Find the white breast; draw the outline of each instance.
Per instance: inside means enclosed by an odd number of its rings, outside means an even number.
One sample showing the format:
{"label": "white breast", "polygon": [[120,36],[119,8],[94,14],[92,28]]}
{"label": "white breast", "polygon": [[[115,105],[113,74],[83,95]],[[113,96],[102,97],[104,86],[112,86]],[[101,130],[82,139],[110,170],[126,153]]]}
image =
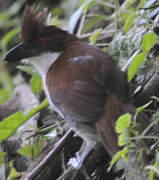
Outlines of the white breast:
{"label": "white breast", "polygon": [[46,76],[49,68],[58,58],[61,54],[60,52],[58,53],[43,53],[43,54],[39,56],[33,57],[26,59],[22,60],[26,63],[28,63],[34,66],[37,70],[42,78],[43,85],[45,94],[48,100],[51,107],[63,118],[63,115],[58,108],[54,105],[53,100],[52,100],[46,84]]}

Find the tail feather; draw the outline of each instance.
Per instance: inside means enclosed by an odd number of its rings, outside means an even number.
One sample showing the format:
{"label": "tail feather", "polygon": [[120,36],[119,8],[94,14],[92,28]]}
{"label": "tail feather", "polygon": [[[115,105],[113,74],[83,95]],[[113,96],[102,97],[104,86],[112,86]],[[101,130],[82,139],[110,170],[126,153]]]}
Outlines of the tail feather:
{"label": "tail feather", "polygon": [[116,121],[121,115],[126,113],[135,114],[136,110],[136,108],[132,105],[128,103],[123,102],[113,97],[109,96],[106,101],[106,109],[103,115],[96,123],[96,125],[98,132],[100,135],[102,139],[102,141],[106,149],[111,156],[112,156],[117,152],[120,150],[120,149],[117,143],[117,135],[115,131],[115,125]]}

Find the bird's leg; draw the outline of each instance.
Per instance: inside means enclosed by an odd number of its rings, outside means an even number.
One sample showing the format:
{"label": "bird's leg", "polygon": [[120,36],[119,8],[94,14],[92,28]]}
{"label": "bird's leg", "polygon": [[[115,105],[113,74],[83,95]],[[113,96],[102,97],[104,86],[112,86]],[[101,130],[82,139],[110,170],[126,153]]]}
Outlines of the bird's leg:
{"label": "bird's leg", "polygon": [[[73,166],[75,169],[79,169],[81,168],[83,164],[85,159],[86,159],[93,148],[95,144],[95,142],[93,141],[88,141],[90,142],[86,142],[86,147],[84,142],[84,145],[83,143],[81,150],[80,148],[80,152],[77,152],[75,155],[75,157],[70,159],[68,163],[68,164]],[[80,155],[81,153],[81,157]]]}

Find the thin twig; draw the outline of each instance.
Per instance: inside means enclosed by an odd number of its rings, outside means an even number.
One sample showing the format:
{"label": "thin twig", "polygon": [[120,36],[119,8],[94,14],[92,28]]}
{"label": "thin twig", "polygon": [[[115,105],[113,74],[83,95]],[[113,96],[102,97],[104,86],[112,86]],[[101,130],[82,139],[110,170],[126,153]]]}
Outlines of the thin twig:
{"label": "thin twig", "polygon": [[[82,34],[78,37],[81,39],[87,38],[93,35],[94,33],[95,32],[92,32],[88,33]],[[106,33],[108,34],[112,33],[111,34],[115,32],[114,30],[110,30],[106,31],[105,30],[99,34],[101,35],[105,35]]]}
{"label": "thin twig", "polygon": [[156,119],[150,124],[148,126],[142,133],[141,135],[143,136],[144,135],[156,124],[159,122],[159,118]]}
{"label": "thin twig", "polygon": [[96,43],[95,46],[98,47],[104,47],[109,46],[109,43]]}
{"label": "thin twig", "polygon": [[75,169],[71,166],[56,180],[63,180],[68,178],[68,176],[72,176],[70,177],[75,176],[75,174],[79,171]]}
{"label": "thin twig", "polygon": [[157,136],[139,136],[135,137],[131,137],[127,139],[132,140],[145,139],[152,139],[159,140],[159,137]]}
{"label": "thin twig", "polygon": [[114,0],[115,6],[115,30],[117,33],[118,25],[118,17],[119,13],[118,15],[119,11],[119,5],[118,0]]}
{"label": "thin twig", "polygon": [[141,50],[141,46],[131,57],[127,62],[122,69],[123,72],[126,72],[127,71],[129,67],[136,55],[140,53]]}
{"label": "thin twig", "polygon": [[152,170],[158,174],[156,175],[159,175],[159,171],[158,168],[154,167],[156,166],[149,165],[147,166],[143,169],[148,170]]}
{"label": "thin twig", "polygon": [[114,8],[115,10],[115,6],[112,4],[108,2],[105,2],[101,0],[97,0],[96,2],[97,4],[101,4],[111,8]]}
{"label": "thin twig", "polygon": [[159,4],[149,7],[145,8],[138,8],[140,9],[147,10],[152,9],[158,7],[159,7]]}
{"label": "thin twig", "polygon": [[82,16],[81,21],[80,19],[80,24],[78,29],[77,36],[80,36],[82,34],[82,30],[84,25],[84,22],[86,17],[86,13],[85,12]]}
{"label": "thin twig", "polygon": [[69,129],[65,135],[57,142],[55,146],[45,157],[32,171],[27,174],[27,177],[23,177],[25,178],[22,180],[33,180],[35,177],[48,162],[49,160],[53,158],[61,151],[64,146],[70,139],[74,134],[74,131],[71,129]]}

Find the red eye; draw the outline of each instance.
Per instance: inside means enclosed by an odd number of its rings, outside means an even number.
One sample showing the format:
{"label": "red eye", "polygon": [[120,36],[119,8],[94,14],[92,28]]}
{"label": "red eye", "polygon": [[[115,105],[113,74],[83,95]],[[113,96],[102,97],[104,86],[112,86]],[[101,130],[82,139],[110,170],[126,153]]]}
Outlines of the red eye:
{"label": "red eye", "polygon": [[39,37],[38,43],[41,45],[45,45],[46,43],[46,38],[45,37],[41,37],[40,39]]}

